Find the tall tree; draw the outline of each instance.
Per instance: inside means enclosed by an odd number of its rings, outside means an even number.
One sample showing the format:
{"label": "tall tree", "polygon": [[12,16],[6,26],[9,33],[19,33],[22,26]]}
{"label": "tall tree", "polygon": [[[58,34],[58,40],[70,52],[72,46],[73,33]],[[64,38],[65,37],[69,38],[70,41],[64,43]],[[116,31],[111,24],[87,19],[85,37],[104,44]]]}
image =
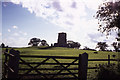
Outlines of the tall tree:
{"label": "tall tree", "polygon": [[31,41],[27,44],[33,46],[38,46],[38,44],[42,41],[38,38],[33,38],[29,40]]}
{"label": "tall tree", "polygon": [[108,45],[107,46],[106,42],[98,42],[96,48],[99,48],[101,52],[102,51],[105,51],[107,49]]}
{"label": "tall tree", "polygon": [[[111,31],[116,31],[118,33],[118,37],[116,38],[118,42],[119,45],[120,43],[120,0],[115,0],[115,2],[106,2],[100,5],[98,11],[96,13],[96,18],[98,19],[99,29],[98,30],[102,32],[103,33],[104,32],[108,34],[106,35],[109,35]],[[118,51],[120,48],[120,46],[118,46]]]}
{"label": "tall tree", "polygon": [[[99,6],[99,8],[97,12],[96,13],[96,18],[97,18],[99,22],[98,21],[99,27],[99,29],[98,30],[102,32],[106,32],[108,36],[108,33],[109,35],[110,31],[120,29],[120,1],[116,1],[118,2],[106,2]],[[119,35],[119,32],[118,33]]]}

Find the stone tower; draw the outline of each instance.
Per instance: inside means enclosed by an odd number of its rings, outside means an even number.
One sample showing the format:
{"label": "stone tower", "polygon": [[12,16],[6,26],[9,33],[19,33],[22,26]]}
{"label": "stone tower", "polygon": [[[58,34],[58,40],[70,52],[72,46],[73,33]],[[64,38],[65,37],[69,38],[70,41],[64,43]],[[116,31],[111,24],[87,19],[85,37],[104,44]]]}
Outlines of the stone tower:
{"label": "stone tower", "polygon": [[67,47],[67,34],[63,32],[62,33],[58,33],[58,39],[57,44],[56,42],[54,46],[59,47]]}

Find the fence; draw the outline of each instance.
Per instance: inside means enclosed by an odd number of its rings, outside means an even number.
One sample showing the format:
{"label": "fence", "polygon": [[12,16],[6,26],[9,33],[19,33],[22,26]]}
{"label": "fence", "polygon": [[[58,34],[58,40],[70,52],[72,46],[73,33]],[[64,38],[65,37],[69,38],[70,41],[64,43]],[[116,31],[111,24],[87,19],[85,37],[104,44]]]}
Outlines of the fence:
{"label": "fence", "polygon": [[[7,48],[5,54],[4,52],[5,57],[4,66],[4,74],[3,72],[4,78],[11,78],[16,77],[14,78],[18,77],[18,73],[19,61],[19,56],[20,58],[19,53],[21,52],[17,51],[16,51],[12,49],[9,51],[9,54]],[[9,56],[9,57],[8,58],[8,56]]]}
{"label": "fence", "polygon": [[[38,77],[36,78],[41,78],[46,80],[51,79],[49,80],[58,79],[67,79],[72,80],[70,79],[74,80],[72,79],[79,80],[87,80],[87,71],[88,59],[88,55],[87,53],[81,54],[80,53],[79,57],[61,56],[39,56],[31,55],[33,56],[27,55],[19,55],[20,53],[21,52],[17,51],[14,50],[12,48],[8,54],[8,51],[5,52],[5,56],[4,69],[4,75],[5,77],[3,78],[13,79],[22,77],[27,76],[33,76],[31,75],[35,76],[37,75]],[[43,58],[45,59],[40,62],[28,62],[23,59],[24,58],[42,58],[43,60]],[[59,67],[57,68],[55,68],[56,66],[53,68],[47,68],[39,67],[42,65],[50,65],[48,66],[55,65],[59,65]],[[56,73],[44,73],[40,71],[44,70],[42,71],[47,70],[58,70],[58,72]],[[63,59],[70,60],[72,60],[71,64],[69,61],[67,63],[65,62],[61,62],[58,60],[62,60],[60,59],[65,60]],[[30,68],[20,68],[19,66],[21,64],[26,65]],[[55,63],[48,63],[46,62],[50,60],[48,59],[51,59],[55,61]],[[19,75],[19,71],[21,71],[22,70],[27,70],[27,72],[20,74]],[[31,74],[29,73],[33,71],[33,70],[38,74]],[[68,68],[72,65],[74,65],[78,67]],[[63,77],[63,75],[70,75],[72,76]],[[74,72],[70,70],[77,70],[77,72]],[[36,64],[36,66],[31,66],[32,64]],[[62,77],[60,77],[58,76],[62,75]],[[8,58],[9,55],[9,60]],[[57,75],[58,77],[56,77]]]}
{"label": "fence", "polygon": [[[88,66],[88,62],[99,61],[107,61],[108,65],[110,65],[111,61],[119,61],[116,59],[110,59],[110,55],[108,55],[108,59],[88,59],[88,55],[87,53],[81,54],[80,53],[79,57],[61,56],[43,56],[27,55],[20,55],[20,52],[12,49],[10,51],[6,50],[7,51],[3,54],[5,54],[4,69],[4,78],[9,78],[7,79],[16,78],[24,78],[24,76],[37,76],[37,78],[41,78],[46,80],[51,79],[49,80],[58,79],[67,79],[71,80],[69,79],[82,80],[87,80],[87,69],[96,69],[99,67],[86,67]],[[26,58],[39,58],[43,59],[39,62],[29,62],[23,59]],[[50,67],[44,68],[46,67],[41,67],[39,66],[43,66],[41,65],[55,66],[51,68]],[[54,73],[46,73],[47,70],[51,71],[49,72],[56,71],[58,72]],[[48,62],[51,58],[54,62],[55,63],[49,62],[48,64],[47,60]],[[19,66],[22,65],[26,65],[27,67],[27,68],[25,67],[23,68]],[[60,60],[66,60],[67,62],[63,61],[65,62],[60,62]],[[37,72],[36,73],[36,74],[30,73],[33,71]],[[20,73],[20,71],[27,71],[24,73]],[[63,77],[63,76],[66,75],[71,75],[66,77]],[[69,60],[72,60],[72,62],[69,62]],[[69,67],[71,66],[77,66],[75,67]],[[34,65],[36,66],[31,66]],[[75,71],[77,72],[72,72]],[[59,77],[56,77],[57,76]]]}
{"label": "fence", "polygon": [[[120,59],[111,59],[110,56],[109,54],[107,59],[88,59],[89,62],[97,61],[101,62],[99,61],[104,61],[105,62],[106,60],[108,67],[111,63],[111,61],[118,61]],[[99,67],[88,67],[88,69],[97,69]]]}
{"label": "fence", "polygon": [[[93,80],[93,78],[95,78],[96,75],[98,74],[98,71],[100,67],[102,64],[107,64],[108,67],[112,64],[119,64],[117,63],[119,61],[119,59],[111,59],[111,56],[109,54],[108,56],[107,59],[88,59],[88,64],[90,64],[88,65],[89,67],[88,67],[87,78],[88,80]],[[94,64],[91,64],[91,63],[94,63]],[[92,66],[89,66],[89,65],[92,65]],[[93,66],[94,65],[94,66]]]}

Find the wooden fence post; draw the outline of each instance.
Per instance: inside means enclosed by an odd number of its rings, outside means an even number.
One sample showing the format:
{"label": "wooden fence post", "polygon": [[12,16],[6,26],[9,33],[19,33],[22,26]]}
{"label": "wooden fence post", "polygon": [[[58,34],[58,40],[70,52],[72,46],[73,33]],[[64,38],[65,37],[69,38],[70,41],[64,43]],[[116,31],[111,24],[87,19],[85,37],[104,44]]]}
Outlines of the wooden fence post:
{"label": "wooden fence post", "polygon": [[79,80],[87,80],[87,73],[88,61],[88,54],[86,53],[81,54],[83,55],[79,54],[79,67],[77,68],[79,68],[78,72],[78,76]]}
{"label": "wooden fence post", "polygon": [[7,68],[5,64],[7,63],[7,59],[8,57],[6,53],[8,53],[8,49],[6,49],[4,55],[5,55],[4,68],[4,74],[3,74],[5,79],[6,77],[7,79]]}
{"label": "wooden fence post", "polygon": [[10,51],[10,55],[11,54],[15,56],[9,56],[9,58],[8,65],[10,69],[11,67],[12,71],[10,70],[8,70],[8,79],[14,79],[18,78],[18,74],[19,60],[20,56],[19,53],[21,52],[17,51],[13,50],[15,49],[11,49]]}
{"label": "wooden fence post", "polygon": [[78,76],[79,80],[80,80],[81,74],[81,69],[80,71],[81,67],[81,54],[79,54],[79,58],[78,65],[79,63],[78,68]]}
{"label": "wooden fence post", "polygon": [[110,64],[110,55],[108,55],[108,67]]}

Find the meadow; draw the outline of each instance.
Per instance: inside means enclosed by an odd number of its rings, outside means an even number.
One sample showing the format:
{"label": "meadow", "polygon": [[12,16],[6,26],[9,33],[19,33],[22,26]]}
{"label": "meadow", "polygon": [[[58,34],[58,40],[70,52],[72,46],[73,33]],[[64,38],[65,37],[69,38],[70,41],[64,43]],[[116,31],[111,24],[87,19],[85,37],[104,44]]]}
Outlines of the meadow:
{"label": "meadow", "polygon": [[[110,56],[110,58],[113,59],[117,59],[118,57],[118,53],[114,52],[103,51],[99,51],[83,50],[70,48],[54,47],[46,49],[38,47],[28,47],[26,48],[15,48],[13,49],[18,50],[20,51],[20,55],[37,55],[41,56],[39,55],[46,56],[73,56],[77,57],[80,55],[78,54],[88,53],[88,59],[107,59],[109,54]],[[103,64],[107,64],[107,61],[92,61],[88,62],[88,67],[95,67],[96,65]],[[39,62],[43,61],[43,59],[37,58],[21,58],[24,60],[28,62]],[[90,79],[96,76],[96,70],[94,69],[89,69],[88,71],[89,75],[88,73],[89,80]],[[60,60],[59,59],[60,63],[65,62],[71,62],[74,60]],[[40,67],[49,68],[54,67],[53,65],[49,66],[42,65],[44,66],[40,66],[39,69]],[[20,65],[20,68],[31,68],[26,65]],[[50,62],[54,63],[54,60],[50,59],[48,62],[48,63]],[[72,66],[68,67],[70,68],[75,68],[76,66],[74,65]],[[117,64],[117,62],[115,61],[111,61],[111,63],[113,63]],[[25,71],[20,71],[20,73],[25,73]],[[35,73],[35,71],[33,71],[30,73]],[[3,49],[3,53],[4,51],[6,49]],[[4,60],[4,55],[3,57],[3,62]],[[37,66],[33,64],[32,66]],[[115,57],[112,56],[115,55]],[[43,73],[45,73],[44,70]],[[51,70],[50,72],[52,72]],[[73,71],[74,73],[74,70]]]}
{"label": "meadow", "polygon": [[[80,55],[78,54],[86,53],[84,52],[88,53],[89,57],[87,58],[92,59],[106,59],[108,55],[112,55],[110,56],[115,55],[116,55],[116,59],[118,57],[118,53],[116,52],[102,51],[98,51],[84,50],[77,49],[69,48],[56,47],[45,49],[44,48],[42,49],[38,47],[30,47],[26,48],[14,48],[15,50],[19,50],[20,51],[20,55],[37,55],[52,56],[76,56],[76,57]],[[97,54],[95,53],[93,52],[97,52]],[[113,58],[112,56],[111,58]]]}

